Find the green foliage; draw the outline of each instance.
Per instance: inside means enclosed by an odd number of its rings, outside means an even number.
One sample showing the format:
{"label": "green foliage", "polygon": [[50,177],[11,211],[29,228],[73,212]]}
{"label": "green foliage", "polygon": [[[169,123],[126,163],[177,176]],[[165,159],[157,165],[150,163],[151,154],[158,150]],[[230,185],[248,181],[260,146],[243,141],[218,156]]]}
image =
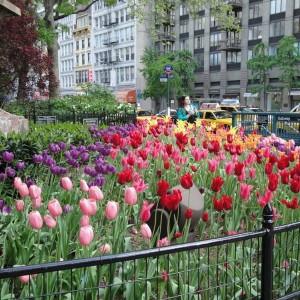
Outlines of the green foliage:
{"label": "green foliage", "polygon": [[54,28],[50,28],[46,26],[45,21],[41,19],[39,19],[37,23],[38,38],[40,42],[41,42],[46,45],[50,44],[54,41],[56,37],[56,33]]}
{"label": "green foliage", "polygon": [[193,57],[191,52],[187,51],[172,51],[162,55],[160,55],[153,49],[149,48],[144,51],[142,58],[141,56],[141,61],[145,67],[141,71],[147,82],[147,86],[144,93],[146,97],[150,97],[156,100],[167,95],[167,82],[160,83],[160,75],[164,74],[164,66],[170,63],[173,67],[173,72],[174,78],[170,78],[169,81],[170,94],[175,98],[179,95],[184,94],[190,94],[194,93],[190,84],[194,82],[194,74],[197,64]]}

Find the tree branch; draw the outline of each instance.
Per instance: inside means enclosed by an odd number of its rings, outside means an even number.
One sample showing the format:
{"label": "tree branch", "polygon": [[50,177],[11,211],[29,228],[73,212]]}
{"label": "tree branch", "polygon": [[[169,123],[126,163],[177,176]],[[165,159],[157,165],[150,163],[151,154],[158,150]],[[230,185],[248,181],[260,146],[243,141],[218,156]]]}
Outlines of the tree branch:
{"label": "tree branch", "polygon": [[[99,0],[94,0],[89,4],[85,7],[85,8],[77,10],[78,11],[75,11],[71,14],[70,15],[77,14],[83,12],[87,11],[92,5],[98,1]],[[69,15],[65,14],[61,15],[56,15],[54,16],[54,20],[57,21],[66,17],[69,16]]]}

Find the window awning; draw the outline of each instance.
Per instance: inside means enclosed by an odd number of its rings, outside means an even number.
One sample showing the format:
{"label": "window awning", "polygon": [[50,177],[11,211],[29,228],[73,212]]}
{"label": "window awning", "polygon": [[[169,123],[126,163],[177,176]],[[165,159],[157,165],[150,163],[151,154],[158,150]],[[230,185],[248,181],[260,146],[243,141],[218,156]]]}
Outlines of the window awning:
{"label": "window awning", "polygon": [[136,97],[136,90],[122,90],[118,91],[115,91],[116,100],[119,102],[136,103],[137,98]]}

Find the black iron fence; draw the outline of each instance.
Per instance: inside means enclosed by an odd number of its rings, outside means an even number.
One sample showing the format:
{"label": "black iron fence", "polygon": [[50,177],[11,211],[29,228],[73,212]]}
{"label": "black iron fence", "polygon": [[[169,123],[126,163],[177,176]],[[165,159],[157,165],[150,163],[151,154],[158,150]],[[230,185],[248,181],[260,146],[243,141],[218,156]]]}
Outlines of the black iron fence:
{"label": "black iron fence", "polygon": [[104,110],[98,113],[79,113],[74,110],[58,113],[54,113],[50,110],[46,115],[44,111],[40,112],[37,110],[33,109],[28,111],[27,111],[25,116],[29,121],[33,121],[34,123],[45,124],[68,123],[78,124],[78,123],[90,125],[123,125],[129,123],[136,123],[136,112],[134,111],[112,112],[113,111]]}
{"label": "black iron fence", "polygon": [[263,216],[262,229],[256,231],[207,240],[134,252],[111,255],[21,267],[8,268],[0,270],[0,299],[133,299],[199,299],[203,300],[246,299],[261,299],[265,300],[278,299],[282,300],[300,299],[300,222],[273,228],[273,211],[269,203],[264,209]]}

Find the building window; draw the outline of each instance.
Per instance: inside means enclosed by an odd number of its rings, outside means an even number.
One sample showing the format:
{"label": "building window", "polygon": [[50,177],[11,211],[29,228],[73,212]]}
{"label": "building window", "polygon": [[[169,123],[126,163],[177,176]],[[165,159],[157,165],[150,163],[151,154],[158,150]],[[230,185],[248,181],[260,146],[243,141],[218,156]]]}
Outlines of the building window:
{"label": "building window", "polygon": [[276,22],[271,22],[270,25],[270,32],[269,36],[272,37],[284,35],[285,27],[285,21],[278,21]]}
{"label": "building window", "polygon": [[204,36],[198,36],[194,38],[195,45],[194,46],[195,49],[199,49],[204,48]]}
{"label": "building window", "polygon": [[188,25],[187,27],[188,22],[186,21],[182,21],[184,22],[180,22],[180,34],[183,33],[189,32],[188,31],[188,27],[187,29]]}
{"label": "building window", "polygon": [[92,39],[88,38],[88,48],[92,47],[91,46],[91,42],[90,44],[91,40]]}
{"label": "building window", "polygon": [[217,19],[213,16],[211,16],[210,19],[210,27],[215,27],[219,26],[219,23]]}
{"label": "building window", "polygon": [[273,56],[277,56],[278,46],[279,45],[269,45],[269,52],[268,50],[269,54],[269,55]]}
{"label": "building window", "polygon": [[79,41],[76,41],[76,50],[79,50]]}
{"label": "building window", "polygon": [[210,61],[209,59],[210,66],[220,65],[221,63],[221,54],[220,52],[218,53],[211,53],[210,56]]}
{"label": "building window", "polygon": [[131,81],[134,81],[135,77],[134,68],[134,66],[132,66],[131,65],[130,70]]}
{"label": "building window", "polygon": [[79,63],[79,55],[76,55],[76,64],[78,67]]}
{"label": "building window", "polygon": [[271,12],[269,13],[274,14],[275,14],[283,12],[287,11],[286,10],[286,0],[271,0]]}
{"label": "building window", "polygon": [[300,0],[295,0],[295,7],[293,8],[298,9],[300,8]]}
{"label": "building window", "polygon": [[211,34],[210,37],[210,45],[211,47],[216,46],[217,46],[219,42],[221,39],[221,33],[217,33],[215,34]]}
{"label": "building window", "polygon": [[262,34],[262,26],[260,25],[256,26],[249,27],[249,40],[253,40],[260,39]]}
{"label": "building window", "polygon": [[294,54],[299,55],[300,55],[300,41],[297,41],[294,45],[294,46],[296,49],[296,53]]}
{"label": "building window", "polygon": [[197,68],[203,68],[204,66],[204,54],[198,54],[194,55],[194,58],[197,63]]}
{"label": "building window", "polygon": [[194,30],[199,30],[204,29],[205,25],[205,17],[199,17],[199,19],[194,20]]}
{"label": "building window", "polygon": [[241,61],[241,52],[239,51],[233,51],[231,52],[227,52],[227,62],[228,64],[233,63],[240,63]]}
{"label": "building window", "polygon": [[85,40],[83,38],[82,43],[82,49],[86,48],[85,47]]}
{"label": "building window", "polygon": [[293,33],[299,33],[300,31],[300,18],[298,17],[297,19],[296,17],[293,21]]}
{"label": "building window", "polygon": [[187,40],[186,39],[182,39],[181,41],[180,39],[180,49],[181,51],[188,50]]}
{"label": "building window", "polygon": [[248,49],[248,60],[251,59],[252,59],[253,55],[253,49],[251,48],[252,49]]}
{"label": "building window", "polygon": [[252,19],[262,17],[262,3],[258,3],[256,4],[250,5],[249,8],[249,19]]}
{"label": "building window", "polygon": [[185,15],[187,14],[187,10],[185,2],[184,4],[183,2],[180,6],[180,16]]}
{"label": "building window", "polygon": [[82,65],[86,64],[85,63],[85,54],[82,54]]}
{"label": "building window", "polygon": [[91,62],[91,53],[90,52],[87,54],[88,58],[88,64],[92,63]]}

